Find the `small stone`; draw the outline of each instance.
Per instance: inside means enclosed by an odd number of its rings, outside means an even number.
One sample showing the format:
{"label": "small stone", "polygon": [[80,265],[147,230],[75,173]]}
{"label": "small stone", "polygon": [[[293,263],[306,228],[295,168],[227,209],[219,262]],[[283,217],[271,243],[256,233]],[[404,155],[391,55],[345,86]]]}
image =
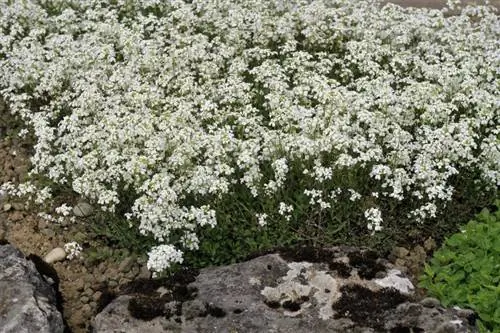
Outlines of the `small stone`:
{"label": "small stone", "polygon": [[103,283],[107,281],[108,279],[108,277],[107,276],[103,274],[100,274],[96,276],[96,279],[98,283]]}
{"label": "small stone", "polygon": [[142,265],[144,266],[141,266],[139,273],[137,276],[138,279],[150,279],[152,275],[151,271],[148,269],[146,265]]}
{"label": "small stone", "polygon": [[409,250],[403,247],[396,247],[392,250],[392,254],[397,258],[404,258],[409,254]]}
{"label": "small stone", "polygon": [[133,257],[127,257],[120,263],[119,268],[118,268],[120,272],[125,273],[129,272],[131,269],[135,261]]}
{"label": "small stone", "polygon": [[86,286],[82,294],[83,295],[90,297],[92,294],[93,296],[94,290],[88,286]]}
{"label": "small stone", "polygon": [[96,302],[99,300],[102,295],[102,292],[101,291],[97,291],[92,295],[92,299]]}
{"label": "small stone", "polygon": [[407,270],[407,261],[403,259],[396,259],[395,264],[398,268],[399,269],[404,273],[407,273],[402,271],[404,270]]}
{"label": "small stone", "polygon": [[49,226],[49,222],[43,219],[42,219],[38,221],[38,228],[41,230],[47,228]]}
{"label": "small stone", "polygon": [[66,253],[63,248],[58,247],[53,249],[44,257],[44,261],[48,263],[53,263],[57,261],[61,261],[65,259],[66,257]]}
{"label": "small stone", "polygon": [[121,279],[120,277],[119,284],[122,285],[129,283],[131,280],[127,278],[123,277]]}
{"label": "small stone", "polygon": [[118,268],[110,267],[106,270],[105,275],[107,276],[111,279],[116,279],[119,274],[119,273],[117,269]]}
{"label": "small stone", "polygon": [[422,258],[425,259],[427,255],[426,251],[425,250],[422,246],[418,245],[414,247],[412,253],[413,251],[413,255],[418,258]]}
{"label": "small stone", "polygon": [[113,280],[111,280],[108,282],[108,286],[111,288],[115,288],[114,287],[118,286],[118,282]]}
{"label": "small stone", "polygon": [[88,304],[90,305],[92,309],[96,309],[97,307],[97,302],[95,301],[93,301]]}
{"label": "small stone", "polygon": [[92,313],[92,309],[90,305],[88,304],[84,304],[81,309],[81,311],[83,314],[88,316],[89,315]]}
{"label": "small stone", "polygon": [[435,249],[437,245],[433,238],[429,237],[424,243],[424,249],[427,251],[431,251]]}
{"label": "small stone", "polygon": [[124,276],[132,280],[139,274],[139,267],[135,266],[134,265],[130,271]]}
{"label": "small stone", "polygon": [[436,308],[440,306],[440,302],[438,299],[431,297],[426,297],[420,301],[420,304],[427,308]]}
{"label": "small stone", "polygon": [[79,279],[76,279],[73,283],[74,288],[78,291],[80,291],[84,290],[84,282],[82,278],[77,278]]}
{"label": "small stone", "polygon": [[85,202],[81,202],[79,203],[73,207],[73,214],[78,217],[85,217],[89,216],[93,213],[93,209],[91,205]]}
{"label": "small stone", "polygon": [[85,304],[87,304],[90,300],[91,299],[87,296],[82,296],[81,298],[80,296],[80,301]]}
{"label": "small stone", "polygon": [[87,237],[84,233],[80,232],[78,232],[71,238],[75,241],[79,243],[80,243],[84,242],[87,238]]}
{"label": "small stone", "polygon": [[25,205],[22,203],[12,203],[12,208],[17,211],[24,211],[25,209]]}
{"label": "small stone", "polygon": [[9,203],[7,203],[3,205],[3,211],[7,212],[12,209],[12,205]]}
{"label": "small stone", "polygon": [[107,267],[105,262],[101,262],[98,266],[98,270],[100,273],[104,273],[106,271]]}

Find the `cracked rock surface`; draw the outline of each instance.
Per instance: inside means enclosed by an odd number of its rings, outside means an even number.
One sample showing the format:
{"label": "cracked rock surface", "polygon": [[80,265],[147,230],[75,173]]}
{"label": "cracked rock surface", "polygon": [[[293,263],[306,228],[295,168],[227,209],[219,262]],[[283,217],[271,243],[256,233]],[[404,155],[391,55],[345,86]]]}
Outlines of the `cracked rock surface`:
{"label": "cracked rock surface", "polygon": [[414,294],[411,282],[389,262],[376,256],[370,251],[354,248],[340,247],[322,250],[305,250],[311,261],[304,261],[299,252],[269,254],[242,263],[220,267],[205,268],[198,272],[185,272],[169,279],[137,281],[122,288],[122,292],[96,316],[93,322],[94,332],[215,332],[401,332],[476,332],[473,313],[440,307],[439,302],[420,302]]}
{"label": "cracked rock surface", "polygon": [[57,282],[51,278],[40,274],[32,261],[26,259],[22,253],[11,245],[0,245],[0,332],[5,333],[63,333],[65,328],[63,321],[63,317],[57,306]]}

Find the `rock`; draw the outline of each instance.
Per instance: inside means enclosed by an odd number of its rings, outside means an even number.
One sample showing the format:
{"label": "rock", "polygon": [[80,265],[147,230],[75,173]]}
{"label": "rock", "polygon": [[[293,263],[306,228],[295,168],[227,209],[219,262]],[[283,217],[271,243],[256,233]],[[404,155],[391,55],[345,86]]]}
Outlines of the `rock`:
{"label": "rock", "polygon": [[92,296],[93,301],[97,302],[101,297],[102,296],[102,292],[100,291],[96,291]]}
{"label": "rock", "polygon": [[374,280],[375,283],[382,287],[391,287],[396,289],[402,293],[409,293],[413,292],[414,288],[413,284],[411,282],[408,278],[404,277],[400,271],[395,269],[392,269],[387,272],[387,275],[383,278]]}
{"label": "rock", "polygon": [[147,268],[147,264],[146,266],[145,264],[141,266],[139,273],[137,276],[138,279],[150,279],[152,275],[151,271]]}
{"label": "rock", "polygon": [[435,249],[436,249],[437,245],[433,238],[429,237],[424,243],[424,246],[423,246],[426,251],[431,251]]}
{"label": "rock", "polygon": [[409,250],[403,247],[396,247],[392,250],[392,254],[397,258],[403,259],[404,258],[409,254]]}
{"label": "rock", "polygon": [[3,205],[3,211],[7,212],[12,209],[12,205],[9,203],[7,203]]}
{"label": "rock", "polygon": [[119,265],[118,270],[123,273],[128,273],[131,269],[135,261],[136,260],[132,257],[126,257]]}
{"label": "rock", "polygon": [[24,211],[25,209],[25,204],[17,202],[16,203],[12,203],[12,208],[17,211]]}
{"label": "rock", "polygon": [[63,333],[65,328],[62,314],[58,311],[57,304],[57,291],[47,281],[45,277],[38,272],[34,262],[27,260],[21,252],[10,245],[0,245],[0,332],[7,333],[28,333],[32,332],[43,333]]}
{"label": "rock", "polygon": [[73,214],[78,217],[85,217],[89,216],[93,213],[93,209],[91,205],[85,202],[81,202],[79,203],[73,207]]}
{"label": "rock", "polygon": [[53,263],[55,262],[64,260],[66,257],[66,253],[64,249],[59,247],[53,249],[44,257],[44,261],[48,263]]}
{"label": "rock", "polygon": [[456,332],[478,332],[472,324],[459,318],[456,309],[428,308],[413,301],[413,286],[406,276],[393,268],[391,264],[377,257],[370,251],[344,247],[329,249],[308,249],[265,255],[246,262],[227,266],[204,268],[198,273],[185,269],[170,278],[147,280],[137,280],[120,287],[120,294],[92,320],[93,332],[163,332],[167,331],[184,332],[346,332],[403,332],[415,330],[434,333],[436,327],[460,320],[461,326],[456,325]]}

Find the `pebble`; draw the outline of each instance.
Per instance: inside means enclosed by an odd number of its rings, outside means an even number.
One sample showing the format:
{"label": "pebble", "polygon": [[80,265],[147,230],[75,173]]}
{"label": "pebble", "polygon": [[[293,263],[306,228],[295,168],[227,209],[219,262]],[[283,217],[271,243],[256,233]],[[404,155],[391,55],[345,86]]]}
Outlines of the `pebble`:
{"label": "pebble", "polygon": [[426,251],[430,251],[434,250],[437,246],[437,245],[433,238],[429,237],[424,243],[424,248]]}
{"label": "pebble", "polygon": [[131,269],[134,263],[135,259],[132,257],[127,257],[120,263],[119,268],[118,268],[120,272],[125,273],[129,272]]}
{"label": "pebble", "polygon": [[133,266],[132,268],[126,275],[127,278],[134,279],[139,273],[139,268],[137,266]]}
{"label": "pebble", "polygon": [[73,209],[73,214],[78,217],[86,217],[92,214],[93,213],[93,209],[91,205],[85,202],[81,202],[74,206]]}
{"label": "pebble", "polygon": [[90,299],[88,296],[81,296],[80,299],[81,302],[85,304],[89,303]]}
{"label": "pebble", "polygon": [[396,247],[392,250],[392,254],[397,258],[404,258],[409,254],[409,250],[403,247]]}
{"label": "pebble", "polygon": [[3,211],[7,212],[12,209],[12,205],[9,203],[7,203],[3,205]]}
{"label": "pebble", "polygon": [[38,222],[38,228],[41,230],[47,228],[49,226],[49,222],[43,219],[40,219]]}
{"label": "pebble", "polygon": [[25,204],[21,203],[12,203],[12,208],[17,211],[24,211],[25,209]]}
{"label": "pebble", "polygon": [[102,295],[102,292],[101,291],[97,291],[92,295],[92,299],[96,302],[99,300]]}
{"label": "pebble", "polygon": [[115,288],[114,287],[118,286],[118,282],[114,281],[115,280],[111,280],[108,282],[108,286],[111,288]]}
{"label": "pebble", "polygon": [[66,257],[66,253],[63,248],[58,247],[53,249],[44,257],[44,261],[48,263],[53,263],[57,261],[61,261],[65,259]]}
{"label": "pebble", "polygon": [[138,279],[150,279],[152,275],[151,271],[147,268],[147,265],[142,265],[144,266],[141,266],[139,273],[137,276]]}
{"label": "pebble", "polygon": [[82,294],[82,295],[90,297],[92,294],[93,296],[94,291],[95,290],[93,290],[89,287],[87,286],[84,290]]}
{"label": "pebble", "polygon": [[124,277],[122,277],[121,279],[120,277],[119,284],[122,285],[129,283],[132,280]]}
{"label": "pebble", "polygon": [[4,240],[6,237],[7,232],[6,231],[5,227],[1,221],[0,222],[0,240]]}
{"label": "pebble", "polygon": [[84,304],[81,309],[81,312],[85,315],[90,315],[92,313],[92,309],[90,305],[88,304]]}
{"label": "pebble", "polygon": [[84,290],[84,282],[82,278],[79,278],[73,282],[73,285],[77,291],[81,291]]}

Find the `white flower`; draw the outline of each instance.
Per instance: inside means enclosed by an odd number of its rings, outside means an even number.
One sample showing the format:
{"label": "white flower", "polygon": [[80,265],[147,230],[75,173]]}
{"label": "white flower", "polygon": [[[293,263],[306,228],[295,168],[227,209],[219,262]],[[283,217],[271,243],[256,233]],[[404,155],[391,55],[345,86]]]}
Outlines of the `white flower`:
{"label": "white flower", "polygon": [[364,215],[368,222],[367,226],[368,230],[375,232],[380,230],[381,232],[382,228],[381,224],[383,221],[380,210],[377,208],[370,208],[364,212]]}
{"label": "white flower", "polygon": [[69,242],[64,245],[64,249],[67,254],[67,259],[70,260],[79,256],[80,256],[82,250],[83,250],[81,246],[76,242]]}
{"label": "white flower", "polygon": [[256,216],[258,223],[261,227],[263,227],[267,225],[267,221],[266,220],[268,216],[266,213],[262,213],[260,214],[256,214]]}
{"label": "white flower", "polygon": [[[451,18],[438,11],[406,9],[369,0],[345,1],[271,1],[251,0],[189,1],[105,2],[82,0],[81,5],[60,1],[56,12],[44,1],[3,1],[0,20],[5,28],[0,35],[0,92],[13,114],[19,116],[35,138],[30,176],[43,176],[99,204],[103,210],[114,212],[123,194],[131,191],[137,196],[126,216],[144,234],[150,234],[166,246],[184,236],[178,246],[194,248],[196,227],[216,227],[216,213],[204,199],[185,205],[189,198],[222,198],[237,190],[246,191],[259,202],[284,191],[308,189],[309,204],[324,210],[346,198],[338,194],[349,193],[348,200],[362,204],[366,198],[359,193],[378,193],[384,200],[411,201],[411,223],[434,216],[454,194],[452,182],[467,173],[478,174],[486,190],[494,190],[500,183],[500,150],[498,142],[498,66],[495,60],[499,58],[498,17],[489,6],[470,6]],[[42,203],[50,199],[50,190],[28,182],[20,185],[5,184],[1,187],[7,194]],[[291,219],[292,206],[281,203],[275,209],[287,219]],[[155,15],[144,15],[154,6]],[[449,9],[459,3],[451,0]],[[303,193],[286,193],[294,197]]]}
{"label": "white flower", "polygon": [[151,270],[155,272],[160,272],[166,270],[171,267],[172,263],[179,263],[179,264],[183,262],[182,252],[171,245],[161,245],[155,247],[151,249],[148,256],[147,267]]}

